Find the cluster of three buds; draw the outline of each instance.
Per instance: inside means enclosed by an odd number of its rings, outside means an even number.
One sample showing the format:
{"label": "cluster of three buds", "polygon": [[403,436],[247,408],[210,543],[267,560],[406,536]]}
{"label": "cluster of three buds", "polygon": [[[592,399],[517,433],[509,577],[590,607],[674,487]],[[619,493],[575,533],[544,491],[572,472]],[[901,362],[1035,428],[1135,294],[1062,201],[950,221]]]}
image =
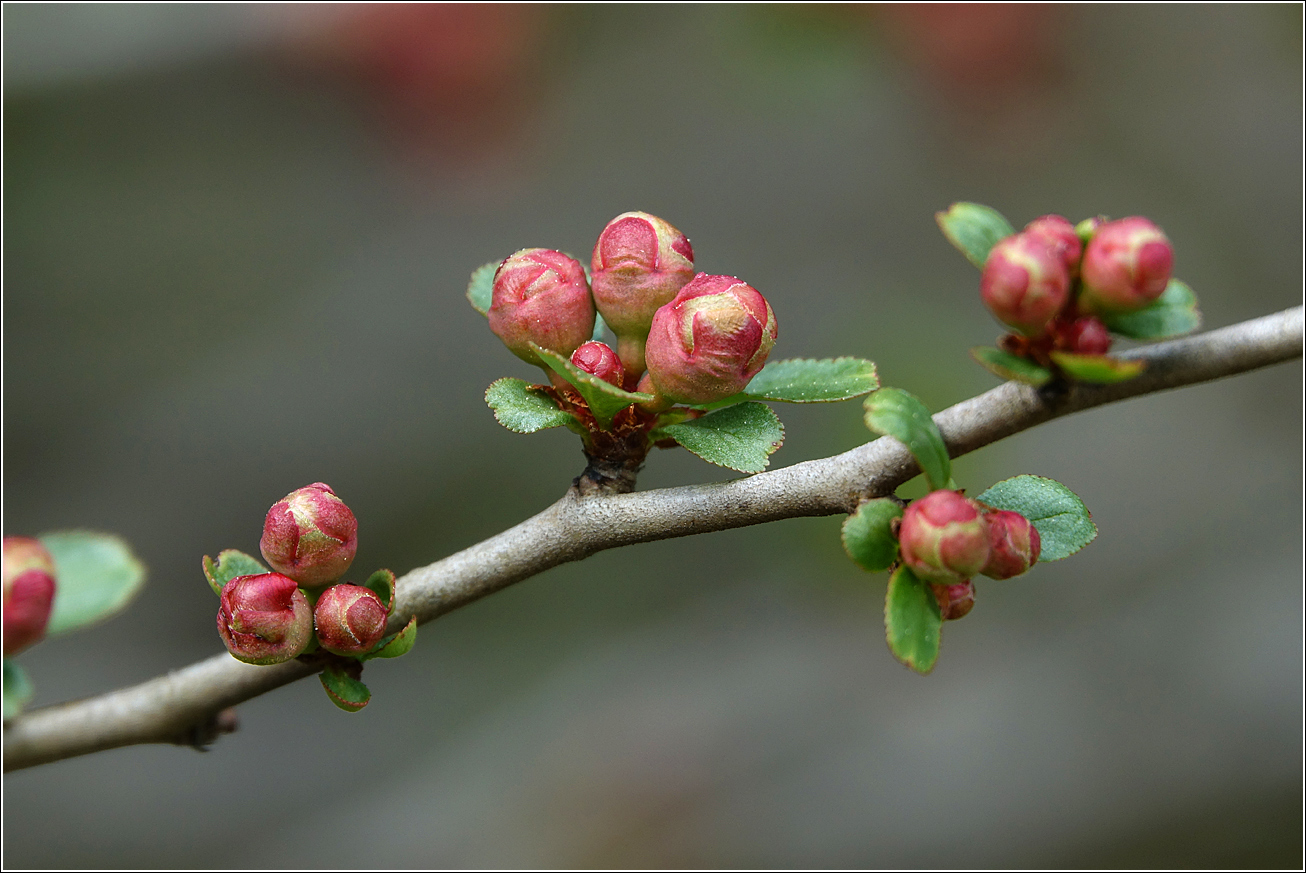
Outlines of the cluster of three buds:
{"label": "cluster of three buds", "polygon": [[994,509],[950,490],[938,490],[910,504],[905,511],[898,531],[901,560],[914,574],[931,585],[945,620],[961,618],[972,609],[975,593],[970,577],[978,574],[994,579],[1007,579],[1024,573],[1038,560],[1041,544],[1038,532],[1028,520],[1017,512]]}
{"label": "cluster of three buds", "polygon": [[[692,247],[684,234],[659,217],[632,211],[610,220],[598,238],[591,259],[592,283],[578,261],[558,251],[526,248],[503,261],[494,275],[492,300],[488,313],[490,328],[518,358],[543,367],[531,344],[568,356],[577,367],[619,387],[650,393],[660,398],[654,405],[709,403],[739,393],[764,364],[776,338],[776,320],[767,300],[755,289],[735,277],[694,274]],[[599,342],[590,342],[598,311],[616,337],[616,351]]]}

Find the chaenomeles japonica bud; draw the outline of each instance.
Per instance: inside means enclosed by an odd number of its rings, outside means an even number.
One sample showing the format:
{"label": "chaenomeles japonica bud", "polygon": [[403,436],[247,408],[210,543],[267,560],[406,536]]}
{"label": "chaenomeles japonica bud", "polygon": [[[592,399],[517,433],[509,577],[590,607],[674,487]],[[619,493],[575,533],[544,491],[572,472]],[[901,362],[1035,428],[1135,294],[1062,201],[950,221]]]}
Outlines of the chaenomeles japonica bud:
{"label": "chaenomeles japonica bud", "polygon": [[1080,308],[1085,311],[1100,313],[1129,312],[1146,307],[1163,293],[1171,277],[1174,252],[1170,241],[1158,227],[1146,218],[1136,216],[1103,223],[1097,228],[1086,246],[1081,266],[1082,289],[1079,299]]}
{"label": "chaenomeles japonica bud", "polygon": [[764,297],[755,289],[735,277],[699,274],[679,291],[673,300],[655,313],[646,348],[648,376],[657,394],[670,401],[692,404],[708,403],[738,394],[763,367],[777,337],[775,314]]}
{"label": "chaenomeles japonica bud", "polygon": [[1094,316],[1083,316],[1066,321],[1058,321],[1054,328],[1058,347],[1074,353],[1097,355],[1105,354],[1110,348],[1112,341],[1108,328],[1100,319]]}
{"label": "chaenomeles japonica bud", "polygon": [[985,513],[988,524],[990,551],[989,559],[979,573],[993,579],[1007,579],[1024,573],[1037,562],[1041,548],[1040,534],[1030,521],[1016,511],[990,510]]}
{"label": "chaenomeles japonica bud", "polygon": [[516,356],[529,363],[545,367],[539,356],[529,347],[532,343],[568,357],[593,335],[595,323],[595,308],[582,265],[576,260],[558,251],[535,248],[521,250],[504,260],[497,269],[493,280],[492,301],[487,313],[490,328]]}
{"label": "chaenomeles japonica bud", "polygon": [[1044,240],[1063,261],[1071,278],[1078,275],[1080,259],[1083,251],[1083,244],[1074,226],[1064,216],[1049,214],[1038,218],[1026,225],[1023,233]]}
{"label": "chaenomeles japonica bud", "polygon": [[388,614],[387,607],[372,590],[358,585],[343,583],[328,588],[319,598],[314,608],[313,617],[319,642],[326,651],[345,656],[355,656],[367,653],[384,637]]}
{"label": "chaenomeles japonica bud", "polygon": [[979,506],[956,491],[938,490],[912,502],[905,510],[899,531],[900,554],[903,561],[918,577],[928,582],[954,584],[968,579],[985,567],[991,555],[987,522]]}
{"label": "chaenomeles japonica bud", "polygon": [[277,572],[236,577],[226,584],[221,593],[217,623],[218,631],[231,655],[242,662],[258,665],[269,665],[291,660],[305,651],[313,636],[313,612],[306,595],[293,580]]}
{"label": "chaenomeles japonica bud", "polygon": [[38,540],[26,537],[12,536],[3,538],[3,655],[8,658],[39,641],[44,635],[51,614],[56,587],[54,560]]}
{"label": "chaenomeles japonica bud", "polygon": [[975,592],[973,582],[967,580],[962,582],[951,584],[930,583],[932,591],[939,605],[942,619],[946,621],[960,619],[969,613],[974,606]]}
{"label": "chaenomeles japonica bud", "polygon": [[357,524],[354,514],[325,483],[315,483],[292,492],[272,506],[266,517],[259,549],[274,570],[308,587],[316,587],[338,580],[353,562],[357,546]]}
{"label": "chaenomeles japonica bud", "polygon": [[618,387],[623,385],[625,373],[622,363],[616,352],[604,343],[595,341],[585,343],[576,349],[571,358],[571,363],[581,370]]}
{"label": "chaenomeles japonica bud", "polygon": [[1031,338],[1042,336],[1051,322],[1069,299],[1070,277],[1061,249],[1050,243],[1045,236],[1024,232],[1006,238],[993,245],[981,275],[980,290],[983,302],[1000,322]]}
{"label": "chaenomeles japonica bud", "polygon": [[599,312],[617,338],[618,352],[626,369],[633,377],[645,370],[644,343],[656,311],[671,301],[679,290],[693,278],[693,250],[686,236],[666,221],[643,212],[627,212],[611,220],[600,234],[592,254],[591,267],[594,300]]}

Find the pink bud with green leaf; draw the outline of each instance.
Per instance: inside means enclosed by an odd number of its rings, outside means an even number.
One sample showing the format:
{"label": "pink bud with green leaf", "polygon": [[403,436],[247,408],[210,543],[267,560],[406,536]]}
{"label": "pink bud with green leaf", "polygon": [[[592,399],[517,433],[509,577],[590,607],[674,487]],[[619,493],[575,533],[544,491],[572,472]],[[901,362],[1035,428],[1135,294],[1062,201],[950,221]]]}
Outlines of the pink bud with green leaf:
{"label": "pink bud with green leaf", "polygon": [[1135,216],[1105,223],[1097,228],[1086,247],[1081,267],[1083,289],[1078,300],[1082,310],[1098,313],[1118,313],[1134,311],[1146,307],[1163,293],[1171,277],[1174,252],[1170,241],[1158,227],[1146,218]]}
{"label": "pink bud with green leaf", "polygon": [[937,490],[913,502],[905,510],[899,531],[900,555],[903,561],[917,576],[926,581],[944,584],[954,584],[970,578],[985,566],[990,556],[988,525],[978,505],[954,490]]}
{"label": "pink bud with green leaf", "polygon": [[931,589],[939,605],[941,616],[944,621],[960,619],[969,613],[974,606],[975,592],[973,582],[967,580],[962,582],[950,584],[930,583]]}
{"label": "pink bud with green leaf", "polygon": [[345,583],[334,585],[321,594],[314,608],[313,616],[319,642],[324,649],[335,654],[353,656],[365,654],[373,649],[385,635],[388,609],[376,593],[362,586]]}
{"label": "pink bud with green leaf", "polygon": [[596,317],[594,304],[582,265],[574,259],[558,251],[535,248],[521,250],[503,261],[494,275],[491,304],[487,313],[490,328],[516,356],[531,364],[545,366],[530,346],[531,342],[567,357],[592,336]]}
{"label": "pink bud with green leaf", "polygon": [[986,514],[989,535],[990,557],[979,573],[993,579],[1007,579],[1024,573],[1037,562],[1041,548],[1040,535],[1031,522],[1018,512],[1003,510],[989,510]]}
{"label": "pink bud with green leaf", "polygon": [[981,275],[980,289],[983,302],[999,321],[1029,337],[1039,337],[1045,333],[1049,324],[1069,299],[1070,279],[1061,247],[1055,247],[1043,236],[1024,232],[1006,238],[993,245]]}
{"label": "pink bud with green leaf", "polygon": [[699,274],[654,315],[646,352],[649,377],[659,395],[675,402],[694,404],[708,403],[738,394],[763,367],[777,337],[775,314],[764,297],[755,289],[735,277]]}
{"label": "pink bud with green leaf", "polygon": [[320,482],[296,490],[272,506],[267,515],[260,547],[263,555],[273,569],[308,587],[325,585],[340,578],[353,561],[357,546],[357,522],[352,512],[326,484]]}
{"label": "pink bud with green leaf", "polygon": [[218,631],[232,656],[246,664],[269,665],[291,660],[304,652],[313,636],[313,612],[306,595],[292,579],[277,572],[237,577],[223,587],[217,619]]}
{"label": "pink bud with green leaf", "polygon": [[603,342],[591,341],[579,346],[571,357],[571,363],[583,371],[619,387],[623,385],[625,373],[622,363],[616,352]]}
{"label": "pink bud with green leaf", "polygon": [[1061,259],[1072,278],[1078,274],[1080,260],[1083,250],[1083,245],[1074,225],[1061,215],[1049,214],[1038,218],[1026,225],[1023,233],[1044,240]]}
{"label": "pink bud with green leaf", "polygon": [[43,637],[50,618],[56,588],[54,560],[39,540],[26,537],[12,536],[3,538],[3,656],[9,657],[31,646]]}

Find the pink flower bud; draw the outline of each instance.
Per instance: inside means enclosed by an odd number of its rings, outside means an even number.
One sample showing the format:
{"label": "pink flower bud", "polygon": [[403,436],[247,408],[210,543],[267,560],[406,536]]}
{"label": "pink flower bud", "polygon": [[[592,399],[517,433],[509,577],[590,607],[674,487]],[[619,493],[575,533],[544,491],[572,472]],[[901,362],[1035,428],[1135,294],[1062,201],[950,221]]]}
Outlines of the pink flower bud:
{"label": "pink flower bud", "polygon": [[943,620],[955,620],[963,617],[970,612],[974,605],[975,591],[973,582],[968,580],[953,584],[930,583],[931,589],[935,596],[940,608],[941,615]]}
{"label": "pink flower bud", "polygon": [[56,585],[54,579],[55,569],[53,559],[37,539],[13,536],[3,539],[3,656],[9,657],[39,641],[43,637],[51,613]]}
{"label": "pink flower bud", "polygon": [[269,665],[291,660],[303,652],[313,637],[313,613],[306,596],[292,579],[277,573],[234,577],[222,590],[217,621],[218,631],[232,656],[248,664]]}
{"label": "pink flower bud", "polygon": [[1058,322],[1056,329],[1058,347],[1079,354],[1104,354],[1109,350],[1112,341],[1109,331],[1103,322],[1095,316],[1084,316],[1070,321]]}
{"label": "pink flower bud", "polygon": [[655,312],[670,301],[693,276],[693,252],[688,239],[668,222],[643,212],[626,212],[610,221],[601,233],[593,251],[591,265],[594,299],[600,314],[619,339],[626,337],[642,340],[647,335]]}
{"label": "pink flower bud", "polygon": [[325,483],[314,483],[291,493],[270,508],[260,543],[261,552],[273,569],[307,587],[317,587],[339,579],[349,567],[355,555],[357,523],[354,515]]}
{"label": "pink flower bud", "polygon": [[1041,543],[1038,531],[1025,517],[1013,511],[991,510],[986,513],[990,547],[990,557],[979,573],[993,579],[1007,579],[1024,573],[1037,561],[1040,553]]}
{"label": "pink flower bud", "polygon": [[762,368],[777,338],[776,317],[764,296],[738,278],[699,274],[654,315],[646,350],[649,375],[659,394],[674,401],[693,404],[712,402],[739,393]]}
{"label": "pink flower bud", "polygon": [[1069,298],[1070,277],[1061,249],[1056,248],[1043,237],[1025,232],[1000,240],[991,250],[981,276],[980,289],[984,303],[999,321],[1030,337],[1040,337]]}
{"label": "pink flower bud", "polygon": [[490,328],[516,356],[531,364],[545,366],[528,344],[534,343],[546,349],[568,356],[592,336],[595,322],[595,309],[582,266],[578,261],[560,252],[538,248],[521,250],[505,260],[496,271],[493,283],[492,302],[487,314]]}
{"label": "pink flower bud", "polygon": [[373,591],[362,586],[344,583],[332,586],[319,597],[313,615],[319,642],[324,649],[335,654],[353,656],[364,654],[372,649],[386,635],[387,607]]}
{"label": "pink flower bud", "polygon": [[1088,311],[1102,313],[1134,311],[1145,307],[1161,295],[1170,281],[1173,262],[1173,247],[1162,231],[1145,217],[1131,217],[1101,224],[1087,245],[1081,266],[1083,289],[1079,299],[1081,307]]}
{"label": "pink flower bud", "polygon": [[1024,233],[1044,240],[1054,250],[1064,263],[1070,276],[1077,276],[1079,268],[1079,263],[1083,250],[1083,245],[1074,226],[1063,216],[1053,214],[1040,217],[1026,225]]}
{"label": "pink flower bud", "polygon": [[580,369],[616,386],[621,387],[624,379],[624,369],[621,361],[613,350],[603,342],[591,341],[580,346],[571,356],[571,362]]}
{"label": "pink flower bud", "polygon": [[967,579],[982,569],[989,559],[990,548],[986,521],[977,504],[955,491],[939,489],[911,503],[904,512],[899,532],[900,553],[903,561],[917,576],[926,581],[952,585]]}

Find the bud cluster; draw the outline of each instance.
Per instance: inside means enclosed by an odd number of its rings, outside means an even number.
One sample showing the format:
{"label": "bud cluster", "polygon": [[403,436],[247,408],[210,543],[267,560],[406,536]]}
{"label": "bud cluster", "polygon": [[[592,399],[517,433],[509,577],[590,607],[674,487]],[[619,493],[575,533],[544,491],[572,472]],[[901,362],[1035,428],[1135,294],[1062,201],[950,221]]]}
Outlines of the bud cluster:
{"label": "bud cluster", "polygon": [[1038,559],[1041,546],[1038,531],[1025,517],[1016,512],[994,509],[951,490],[937,490],[910,504],[904,512],[898,531],[900,559],[917,577],[930,584],[945,620],[961,618],[973,607],[975,593],[971,577],[977,574],[994,579],[1006,579],[1025,573]]}

